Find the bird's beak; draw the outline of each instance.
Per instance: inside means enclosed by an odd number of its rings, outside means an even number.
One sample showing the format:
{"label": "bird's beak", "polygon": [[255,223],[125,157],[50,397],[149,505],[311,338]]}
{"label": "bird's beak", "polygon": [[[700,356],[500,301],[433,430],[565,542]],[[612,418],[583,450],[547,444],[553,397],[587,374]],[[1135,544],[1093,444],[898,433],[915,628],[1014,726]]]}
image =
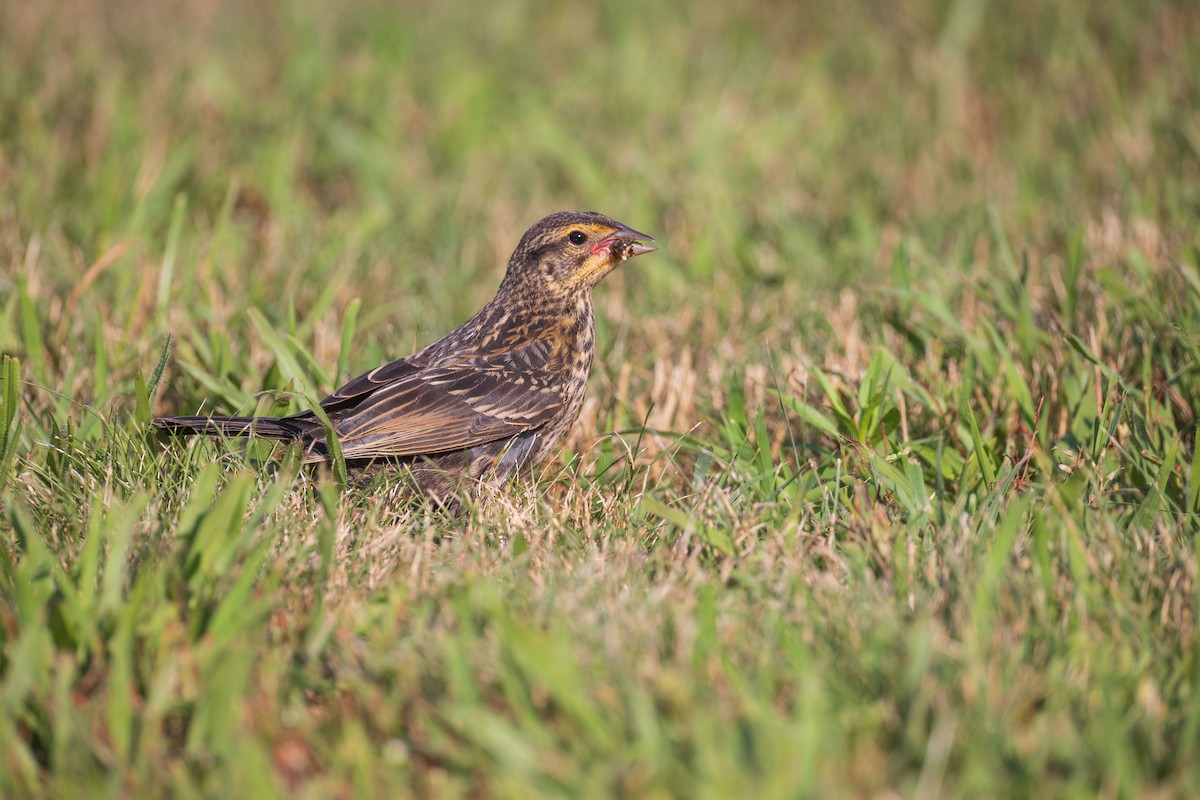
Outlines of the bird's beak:
{"label": "bird's beak", "polygon": [[646,253],[656,251],[656,247],[646,244],[639,240],[655,241],[652,237],[623,225],[616,232],[598,243],[592,248],[592,253],[596,254],[606,249],[610,250],[612,255],[621,260]]}

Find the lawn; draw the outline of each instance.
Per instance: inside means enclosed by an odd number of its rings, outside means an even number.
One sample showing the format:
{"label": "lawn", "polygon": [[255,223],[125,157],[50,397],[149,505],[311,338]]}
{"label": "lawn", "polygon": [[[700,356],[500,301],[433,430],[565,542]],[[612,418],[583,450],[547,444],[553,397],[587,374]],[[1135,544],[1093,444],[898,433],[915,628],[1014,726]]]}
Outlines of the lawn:
{"label": "lawn", "polygon": [[[175,0],[0,2],[0,797],[1190,797],[1200,790],[1200,457],[1200,8],[1189,2],[689,2],[589,4]],[[149,428],[154,413],[280,414],[308,408],[349,377],[438,339],[489,299],[524,228],[558,209],[599,210],[657,238],[661,250],[626,264],[596,289],[597,353],[584,412],[556,458],[492,496],[469,496],[459,517],[381,485],[349,487],[262,443],[163,440]]]}

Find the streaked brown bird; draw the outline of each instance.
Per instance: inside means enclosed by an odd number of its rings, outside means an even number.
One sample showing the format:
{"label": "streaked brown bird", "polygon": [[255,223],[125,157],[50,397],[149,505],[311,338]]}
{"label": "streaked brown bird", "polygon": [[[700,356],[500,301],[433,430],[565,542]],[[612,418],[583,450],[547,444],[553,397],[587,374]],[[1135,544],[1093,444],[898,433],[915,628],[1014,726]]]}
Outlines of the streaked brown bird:
{"label": "streaked brown bird", "polygon": [[[604,215],[588,212],[560,212],[542,219],[527,230],[512,255],[496,295],[480,311],[448,335],[410,356],[382,365],[348,382],[320,403],[335,432],[348,468],[368,475],[392,467],[407,470],[417,487],[442,501],[469,480],[500,484],[522,466],[531,466],[548,457],[580,414],[594,353],[593,287],[624,260],[656,249],[644,243],[654,239]],[[312,410],[283,418],[179,416],[156,418],[155,425],[171,433],[258,437],[300,443],[305,464],[330,459],[325,427]]]}

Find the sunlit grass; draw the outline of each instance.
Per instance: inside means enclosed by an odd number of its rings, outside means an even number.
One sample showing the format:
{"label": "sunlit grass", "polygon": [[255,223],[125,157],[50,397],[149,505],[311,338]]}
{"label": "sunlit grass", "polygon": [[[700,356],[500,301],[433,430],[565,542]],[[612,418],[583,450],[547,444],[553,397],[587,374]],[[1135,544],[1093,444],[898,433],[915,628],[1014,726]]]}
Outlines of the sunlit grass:
{"label": "sunlit grass", "polygon": [[[1200,388],[1200,16],[1186,3],[845,4],[501,5],[147,3],[11,3],[0,14],[0,630],[0,795],[406,796],[1188,796],[1199,781],[1196,622],[1200,484],[1196,401]],[[241,442],[161,443],[147,427],[152,413],[284,413],[308,407],[348,377],[434,340],[491,297],[508,254],[529,222],[559,208],[598,209],[656,236],[663,248],[610,277],[596,292],[598,355],[585,411],[559,458],[452,518],[383,484],[341,490],[334,474],[302,472],[286,450]]]}

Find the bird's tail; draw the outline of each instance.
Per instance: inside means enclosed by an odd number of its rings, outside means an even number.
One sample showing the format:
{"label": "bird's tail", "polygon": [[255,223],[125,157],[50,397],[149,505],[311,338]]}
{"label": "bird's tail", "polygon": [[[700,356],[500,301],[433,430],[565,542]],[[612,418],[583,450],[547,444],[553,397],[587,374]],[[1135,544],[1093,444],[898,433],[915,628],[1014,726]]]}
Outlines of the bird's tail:
{"label": "bird's tail", "polygon": [[155,418],[154,425],[158,428],[176,435],[200,434],[212,436],[238,437],[245,436],[287,441],[298,440],[305,430],[299,425],[286,419],[267,417],[219,417],[197,416],[171,416]]}

